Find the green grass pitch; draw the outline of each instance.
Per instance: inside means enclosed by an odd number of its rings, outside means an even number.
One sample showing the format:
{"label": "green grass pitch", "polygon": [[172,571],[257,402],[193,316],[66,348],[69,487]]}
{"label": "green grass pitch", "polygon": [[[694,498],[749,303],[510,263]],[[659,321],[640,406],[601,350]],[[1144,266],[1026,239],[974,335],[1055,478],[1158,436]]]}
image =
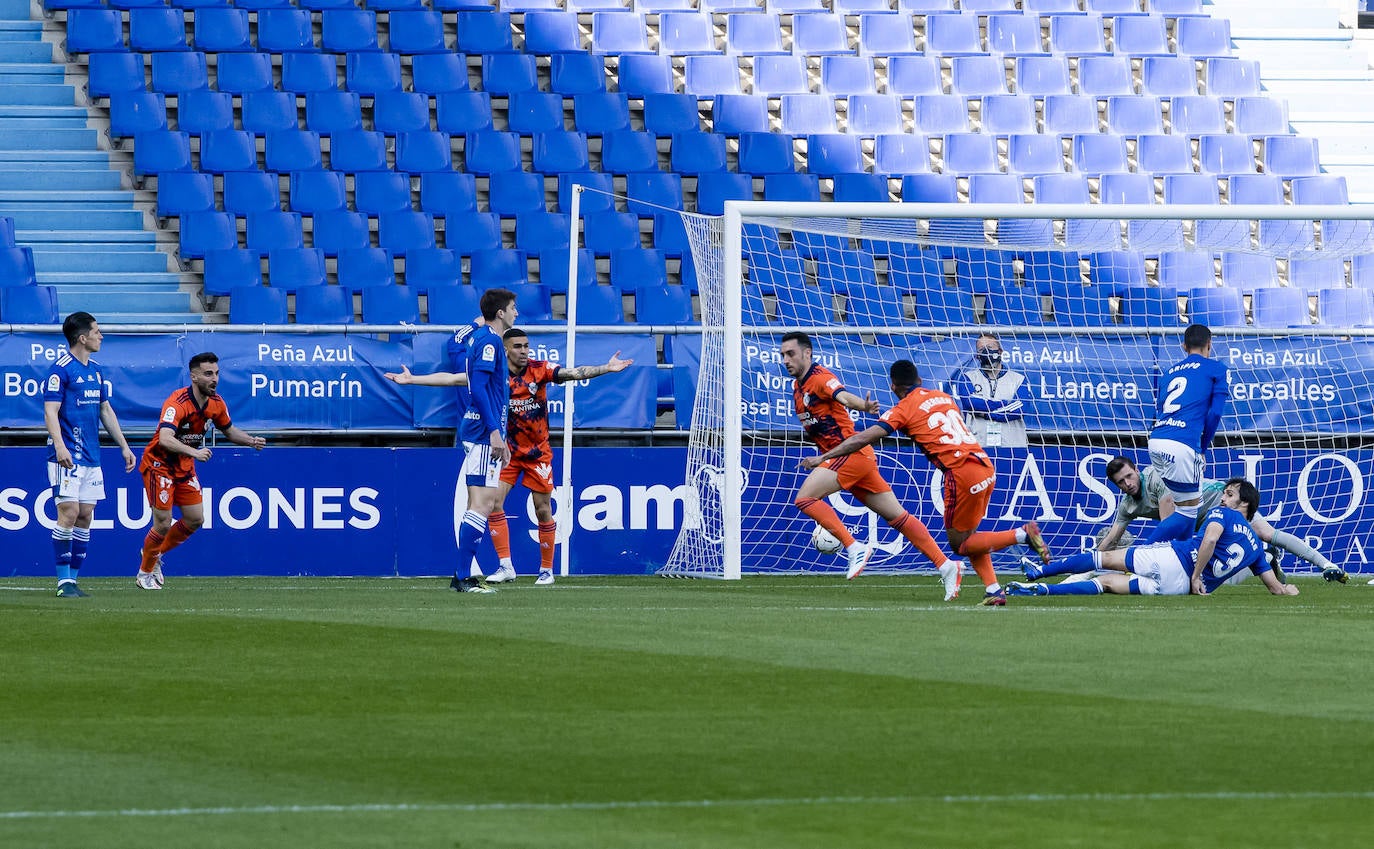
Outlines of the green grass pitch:
{"label": "green grass pitch", "polygon": [[492,596],[455,595],[440,580],[196,579],[171,577],[164,592],[139,592],[131,579],[86,581],[87,600],[53,599],[50,581],[0,580],[0,847],[389,847],[463,849],[474,847],[1141,847],[1343,847],[1367,844],[1374,833],[1374,588],[1303,580],[1298,598],[1272,598],[1255,582],[1206,598],[1014,599],[1007,609],[979,608],[975,586],[953,604],[942,604],[934,577],[750,578],[731,584],[646,578],[575,578],[537,589],[529,578]]}

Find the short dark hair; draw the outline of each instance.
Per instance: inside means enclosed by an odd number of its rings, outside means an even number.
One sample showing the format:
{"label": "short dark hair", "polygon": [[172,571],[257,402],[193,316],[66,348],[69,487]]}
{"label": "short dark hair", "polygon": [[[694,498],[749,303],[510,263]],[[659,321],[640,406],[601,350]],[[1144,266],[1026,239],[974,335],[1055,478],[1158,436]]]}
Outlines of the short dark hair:
{"label": "short dark hair", "polygon": [[792,331],[783,335],[780,341],[780,345],[790,341],[796,341],[802,347],[808,349],[813,349],[813,344],[811,338],[806,333],[799,331]]}
{"label": "short dark hair", "polygon": [[189,370],[194,371],[202,364],[211,363],[211,364],[218,363],[218,358],[216,354],[212,352],[203,352],[195,355],[189,360]]}
{"label": "short dark hair", "polygon": [[1247,519],[1253,519],[1260,506],[1260,494],[1256,486],[1247,479],[1242,477],[1232,477],[1225,482],[1226,488],[1235,485],[1238,490],[1238,494],[1243,506],[1243,511]]}
{"label": "short dark hair", "polygon": [[890,383],[894,386],[913,387],[921,385],[919,371],[915,363],[909,360],[901,359],[892,363],[889,372]]}
{"label": "short dark hair", "polygon": [[90,332],[96,321],[92,314],[82,311],[72,313],[65,318],[63,324],[63,333],[69,347],[77,343],[80,337]]}
{"label": "short dark hair", "polygon": [[1114,480],[1115,476],[1124,468],[1128,467],[1132,468],[1136,468],[1135,463],[1129,458],[1123,455],[1119,455],[1110,460],[1106,467],[1106,472],[1109,479]]}
{"label": "short dark hair", "polygon": [[1183,340],[1184,348],[1190,351],[1203,349],[1212,340],[1212,332],[1208,326],[1201,324],[1191,324],[1184,331]]}
{"label": "short dark hair", "polygon": [[494,288],[486,291],[481,297],[479,305],[483,318],[487,321],[493,321],[497,314],[506,308],[517,299],[516,294],[510,290],[502,288]]}
{"label": "short dark hair", "polygon": [[502,338],[506,340],[523,337],[527,337],[527,333],[523,329],[512,327],[505,331]]}

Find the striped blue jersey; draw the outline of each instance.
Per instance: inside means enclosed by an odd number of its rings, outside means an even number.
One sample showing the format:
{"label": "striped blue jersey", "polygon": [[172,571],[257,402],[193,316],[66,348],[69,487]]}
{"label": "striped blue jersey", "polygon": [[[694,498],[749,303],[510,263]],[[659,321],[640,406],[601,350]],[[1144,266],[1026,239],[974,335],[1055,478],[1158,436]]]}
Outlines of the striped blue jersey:
{"label": "striped blue jersey", "polygon": [[[482,326],[474,322],[458,329],[449,340],[446,347],[448,362],[448,371],[455,374],[466,374],[472,335]],[[454,388],[457,407],[457,420],[459,428],[471,402],[470,389],[466,386],[459,386]]]}
{"label": "striped blue jersey", "polygon": [[[97,361],[90,360],[84,365],[69,353],[63,353],[51,366],[44,385],[43,402],[59,402],[58,420],[63,440],[76,465],[92,467],[99,466],[99,436],[101,403],[109,400],[109,390]],[[56,460],[53,443],[49,437],[48,461]]]}
{"label": "striped blue jersey", "polygon": [[1208,528],[1213,525],[1221,526],[1221,535],[1216,543],[1211,561],[1204,568],[1200,576],[1209,594],[1246,569],[1256,575],[1269,571],[1271,567],[1264,555],[1264,547],[1246,518],[1238,511],[1222,506],[1216,506],[1207,512],[1197,532],[1192,538],[1174,543],[1182,561],[1190,571],[1196,562],[1199,547]]}
{"label": "striped blue jersey", "polygon": [[1228,395],[1227,367],[1222,362],[1196,354],[1191,354],[1161,374],[1158,386],[1155,423],[1150,438],[1168,439],[1187,445],[1200,452],[1207,449],[1218,427]]}
{"label": "striped blue jersey", "polygon": [[492,431],[498,431],[504,439],[506,434],[509,402],[509,382],[506,352],[502,338],[488,326],[482,326],[471,335],[467,366],[471,402],[464,414],[459,433],[460,442],[486,443]]}

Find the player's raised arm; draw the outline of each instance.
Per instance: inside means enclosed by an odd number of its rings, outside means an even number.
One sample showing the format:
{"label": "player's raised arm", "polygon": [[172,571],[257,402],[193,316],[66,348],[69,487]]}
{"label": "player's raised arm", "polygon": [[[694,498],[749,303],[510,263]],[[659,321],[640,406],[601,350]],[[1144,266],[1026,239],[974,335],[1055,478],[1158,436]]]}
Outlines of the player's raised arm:
{"label": "player's raised arm", "polygon": [[611,357],[606,364],[598,366],[570,367],[560,368],[555,375],[554,382],[559,383],[570,381],[591,379],[612,373],[620,373],[634,363],[634,359],[621,359],[617,350]]}
{"label": "player's raised arm", "polygon": [[124,462],[126,473],[133,471],[138,461],[130,448],[119,424],[117,416],[109,402],[104,400],[100,407],[101,420],[105,428],[121,450],[122,458]]}
{"label": "player's raised arm", "polygon": [[403,364],[399,373],[384,373],[384,378],[401,385],[414,385],[436,387],[468,386],[468,378],[466,374],[439,371],[427,374],[414,374]]}
{"label": "player's raised arm", "polygon": [[881,425],[874,425],[843,440],[840,444],[820,455],[804,458],[801,465],[807,469],[814,469],[826,460],[851,454],[877,442],[892,433],[889,429]]}
{"label": "player's raised arm", "polygon": [[879,402],[871,397],[871,392],[866,392],[864,397],[860,398],[847,390],[842,390],[834,395],[836,401],[849,409],[874,415],[878,414],[882,410]]}

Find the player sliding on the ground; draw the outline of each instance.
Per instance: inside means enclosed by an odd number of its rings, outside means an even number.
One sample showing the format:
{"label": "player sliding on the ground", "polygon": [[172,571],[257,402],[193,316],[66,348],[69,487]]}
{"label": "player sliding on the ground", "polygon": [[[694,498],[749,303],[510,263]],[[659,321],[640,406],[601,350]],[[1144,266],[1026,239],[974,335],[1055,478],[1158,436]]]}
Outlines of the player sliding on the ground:
{"label": "player sliding on the ground", "polygon": [[[1139,470],[1127,456],[1116,456],[1106,466],[1107,478],[1123,493],[1114,521],[1097,545],[1098,551],[1114,549],[1132,520],[1139,518],[1165,519],[1174,511],[1173,501],[1157,471],[1152,466]],[[1326,580],[1345,583],[1349,580],[1346,572],[1298,537],[1275,528],[1257,513],[1249,523],[1262,541],[1273,545],[1317,566]],[[1219,480],[1203,479],[1201,483],[1199,511],[1204,516],[1221,501],[1225,483]],[[1148,543],[1163,541],[1157,534],[1163,529],[1163,524],[1144,540]]]}
{"label": "player sliding on the ground", "polygon": [[993,532],[978,532],[978,527],[986,515],[995,483],[995,471],[992,461],[970,433],[953,398],[946,393],[922,388],[917,366],[909,360],[898,360],[890,367],[890,384],[899,402],[880,417],[880,423],[848,437],[822,455],[802,460],[805,468],[814,468],[829,460],[861,451],[896,431],[902,431],[915,441],[930,462],[944,473],[945,524],[951,547],[958,554],[969,557],[974,570],[985,583],[984,605],[999,606],[1006,604],[1005,593],[997,580],[990,553],[1019,543],[1030,547],[1045,565],[1051,561],[1050,552],[1034,520],[1019,528]]}
{"label": "player sliding on the ground", "polygon": [[[1094,595],[1101,594],[1166,595],[1209,594],[1246,570],[1260,577],[1273,595],[1298,595],[1297,587],[1280,582],[1264,557],[1263,546],[1249,523],[1259,508],[1260,496],[1254,485],[1241,477],[1227,480],[1218,506],[1208,511],[1199,530],[1188,539],[1078,554],[1047,565],[1022,564],[1030,583],[1012,581],[1008,591],[1014,595]],[[1087,571],[1094,569],[1110,570],[1090,580],[1049,585],[1037,581],[1046,576]]]}
{"label": "player sliding on the ground", "polygon": [[[832,534],[845,547],[848,561],[847,578],[852,579],[862,572],[872,554],[872,548],[855,540],[826,498],[842,488],[888,522],[939,568],[947,602],[958,595],[962,564],[945,556],[925,525],[901,506],[877,468],[876,454],[867,445],[843,456],[806,466],[811,471],[795,494],[794,505]],[[823,451],[834,448],[855,432],[849,409],[876,414],[880,408],[878,402],[851,394],[833,372],[813,362],[812,340],[803,332],[789,332],[783,336],[779,351],[785,369],[794,378],[793,395],[795,410],[807,438]]]}

